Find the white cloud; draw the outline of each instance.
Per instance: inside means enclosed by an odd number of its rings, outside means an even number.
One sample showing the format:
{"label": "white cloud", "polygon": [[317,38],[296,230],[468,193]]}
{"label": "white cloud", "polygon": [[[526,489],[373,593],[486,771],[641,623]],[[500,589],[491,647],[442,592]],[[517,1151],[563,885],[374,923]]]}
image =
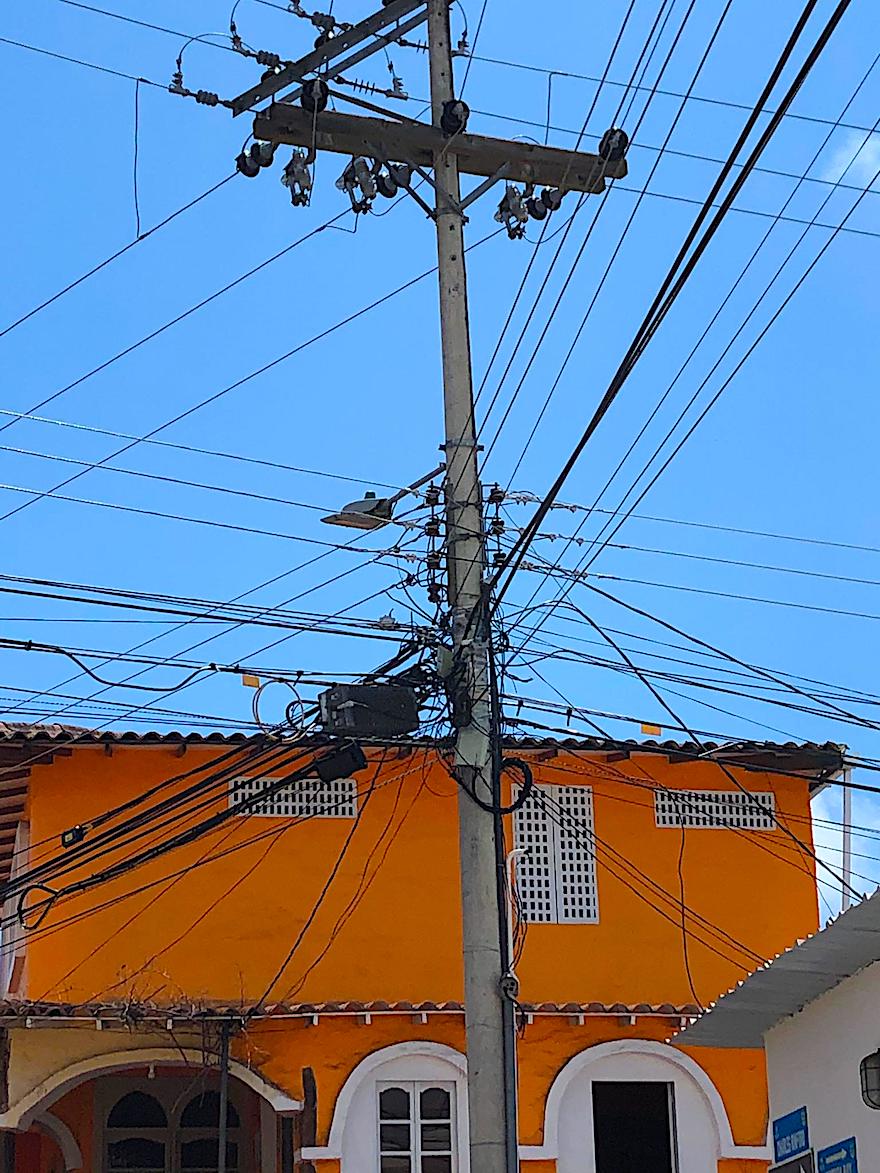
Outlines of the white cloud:
{"label": "white cloud", "polygon": [[880,132],[868,135],[859,131],[849,131],[832,152],[822,170],[822,178],[831,182],[838,182],[845,178],[848,183],[868,186],[880,170]]}

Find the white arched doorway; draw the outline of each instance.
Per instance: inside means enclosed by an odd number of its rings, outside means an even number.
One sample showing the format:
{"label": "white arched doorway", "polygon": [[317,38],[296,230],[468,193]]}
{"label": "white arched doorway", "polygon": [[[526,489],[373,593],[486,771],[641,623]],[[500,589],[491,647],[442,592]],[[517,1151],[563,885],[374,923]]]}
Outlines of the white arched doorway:
{"label": "white arched doorway", "polygon": [[[405,1113],[409,1111],[406,1127],[417,1145],[419,1104],[423,1097],[448,1098],[448,1117],[440,1116],[443,1122],[425,1121],[436,1133],[449,1128],[451,1154],[449,1166],[456,1173],[468,1173],[466,1065],[465,1056],[450,1047],[429,1041],[414,1041],[389,1046],[367,1056],[354,1068],[337,1096],[327,1146],[303,1149],[303,1160],[338,1159],[341,1163],[341,1173],[373,1173],[380,1168],[380,1138],[383,1124],[382,1093],[406,1093],[397,1097],[405,1103],[402,1111],[383,1115],[397,1122],[385,1126],[399,1132],[403,1130]],[[414,1155],[410,1167],[417,1170],[419,1162]]]}
{"label": "white arched doorway", "polygon": [[520,1149],[523,1159],[556,1159],[558,1173],[597,1173],[594,1110],[594,1084],[618,1084],[635,1083],[667,1086],[673,1118],[669,1137],[675,1156],[677,1173],[715,1173],[719,1158],[769,1160],[767,1148],[735,1145],[721,1095],[706,1073],[688,1056],[666,1044],[644,1040],[622,1040],[594,1046],[573,1057],[559,1073],[549,1092],[545,1109],[544,1144]]}

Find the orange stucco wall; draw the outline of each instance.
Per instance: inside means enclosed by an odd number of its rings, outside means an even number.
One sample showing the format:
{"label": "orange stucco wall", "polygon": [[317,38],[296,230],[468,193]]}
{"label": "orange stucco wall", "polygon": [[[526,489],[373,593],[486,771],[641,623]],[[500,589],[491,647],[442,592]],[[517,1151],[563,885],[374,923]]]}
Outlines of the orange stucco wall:
{"label": "orange stucco wall", "polygon": [[[600,916],[598,925],[530,925],[520,970],[522,1002],[684,1003],[715,998],[755,966],[739,945],[767,958],[818,926],[814,869],[781,832],[686,831],[670,830],[655,827],[651,785],[731,790],[726,777],[709,763],[675,765],[650,756],[608,765],[564,756],[534,764],[537,782],[593,786]],[[59,902],[29,945],[27,997],[74,1000],[133,998],[172,1003],[206,999],[238,1004],[259,998],[306,921],[351,828],[350,819],[316,819],[300,825],[253,817],[234,821],[216,834],[86,895]],[[301,1002],[458,1000],[462,994],[456,787],[444,770],[420,753],[386,762],[326,900],[272,996]],[[303,1066],[312,1066],[319,1082],[319,1138],[325,1140],[335,1099],[349,1072],[364,1055],[390,1043],[425,1038],[465,1049],[461,1016],[431,1016],[425,1026],[397,1014],[360,1027],[354,1019],[323,1016],[316,1027],[289,1020],[253,1023],[235,1048],[271,1080],[298,1096]],[[32,773],[29,811],[32,843],[57,842],[61,832],[216,754],[195,748],[182,757],[164,748],[82,749]],[[668,1038],[675,1023],[641,1016],[633,1027],[614,1017],[589,1018],[580,1026],[563,1017],[534,1019],[520,1045],[522,1144],[540,1144],[546,1091],[568,1058],[596,1042],[628,1037]],[[691,1055],[710,1075],[725,1100],[737,1144],[763,1144],[767,1120],[765,1077],[760,1053],[697,1051]],[[776,792],[778,814],[810,843],[807,782],[741,772],[744,786]],[[258,833],[284,831],[175,878],[175,874]],[[718,931],[688,917],[689,978],[685,965],[680,917],[680,882],[686,904]],[[740,1162],[722,1173],[754,1173]],[[222,794],[199,817],[225,806]]]}
{"label": "orange stucco wall", "polygon": [[[77,999],[124,994],[245,1000],[260,996],[313,906],[351,825],[346,819],[319,819],[289,827],[278,840],[265,840],[126,900],[125,893],[285,823],[262,819],[242,819],[200,842],[87,894],[57,903],[44,927],[111,903],[59,932],[38,934],[29,947],[27,996]],[[333,887],[274,993],[277,997],[298,986],[297,999],[450,999],[462,995],[455,785],[439,766],[425,773],[422,753],[386,765]],[[645,758],[606,769],[568,757],[536,765],[539,781],[592,784],[598,839],[600,924],[531,926],[520,971],[523,1001],[693,1002],[684,964],[679,907],[679,831],[655,828],[650,778],[671,787],[731,788],[710,764],[676,765]],[[690,831],[686,833],[682,871],[686,904],[735,940],[765,958],[818,926],[813,867],[780,832]],[[33,773],[30,802],[31,840],[37,844],[174,774],[199,763],[196,751],[181,758],[166,749],[121,749],[111,756],[86,748]],[[705,1001],[730,987],[753,963],[730,940],[689,922],[691,971],[698,996]],[[809,837],[807,787],[799,781],[746,773],[743,781],[754,789],[775,789],[780,816],[793,819],[799,834]],[[317,966],[307,975],[339,918],[365,881],[359,904]]]}

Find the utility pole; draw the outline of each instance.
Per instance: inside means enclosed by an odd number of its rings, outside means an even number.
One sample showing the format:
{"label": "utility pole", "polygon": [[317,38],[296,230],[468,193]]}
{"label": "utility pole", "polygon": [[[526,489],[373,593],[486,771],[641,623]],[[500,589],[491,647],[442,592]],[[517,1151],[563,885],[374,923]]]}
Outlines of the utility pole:
{"label": "utility pole", "polygon": [[[466,793],[482,790],[485,802],[492,799],[491,703],[489,690],[488,633],[485,629],[483,508],[475,427],[463,218],[457,206],[461,200],[459,168],[454,138],[434,152],[441,339],[445,419],[447,564],[455,665],[467,693],[467,721],[456,730],[455,769],[463,784],[458,795],[465,1013],[467,1047],[470,1173],[509,1173],[505,1067],[505,1026],[500,927],[505,910],[500,907],[496,868],[495,820]],[[444,112],[455,100],[448,0],[428,0],[428,36],[433,124],[439,128]],[[511,1155],[514,1171],[518,1166],[515,1150]]]}
{"label": "utility pole", "polygon": [[[459,782],[459,833],[471,1173],[515,1173],[518,1169],[514,1006],[502,989],[508,958],[503,876],[505,861],[500,803],[499,747],[494,745],[482,490],[479,477],[472,379],[464,238],[465,210],[497,183],[506,185],[497,216],[513,240],[524,235],[528,218],[543,220],[559,208],[566,191],[601,194],[609,180],[627,175],[625,134],[613,129],[604,136],[598,155],[466,133],[467,106],[456,100],[448,0],[383,0],[382,9],[355,26],[345,26],[300,60],[266,73],[260,83],[227,104],[237,116],[269,97],[273,103],[256,114],[253,126],[256,154],[240,157],[239,168],[252,177],[272,161],[260,153],[260,142],[297,148],[284,174],[296,205],[308,204],[312,181],[309,168],[320,150],[350,157],[340,182],[358,214],[368,212],[377,194],[391,197],[405,190],[436,223],[445,421],[447,573],[453,644],[451,691],[456,729],[455,768]],[[431,126],[330,87],[348,68],[397,41],[425,20],[427,24],[432,108]],[[370,117],[327,109],[330,98],[371,111]],[[409,182],[415,172],[434,194],[432,207]],[[462,199],[460,174],[484,179]],[[289,85],[295,87],[278,101],[274,96]],[[479,796],[482,807],[466,791]]]}

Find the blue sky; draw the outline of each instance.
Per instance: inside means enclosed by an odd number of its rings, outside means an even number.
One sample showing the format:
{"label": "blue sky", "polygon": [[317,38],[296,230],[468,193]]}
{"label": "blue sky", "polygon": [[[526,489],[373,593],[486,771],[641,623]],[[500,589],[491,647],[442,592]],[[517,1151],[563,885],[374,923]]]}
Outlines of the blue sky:
{"label": "blue sky", "polygon": [[[405,485],[436,463],[442,425],[435,281],[432,276],[163,432],[162,439],[363,479],[358,484],[140,444],[116,466],[281,498],[280,504],[96,470],[62,491],[78,498],[274,531],[272,537],[46,498],[3,520],[5,574],[228,600],[322,552],[298,539],[339,540],[306,505],[334,507],[381,482]],[[793,301],[638,509],[653,516],[875,548],[878,325],[876,287],[880,205],[869,192]],[[760,537],[630,518],[614,542],[658,552],[606,547],[593,568],[598,586],[742,659],[873,694],[880,608],[880,554],[867,550]],[[362,217],[355,233],[329,228],[44,408],[45,417],[139,436],[295,347],[433,266],[433,232],[420,209],[404,198],[385,217]],[[7,277],[0,291],[0,330],[133,238],[134,82],[1,44],[7,179],[0,193]],[[26,411],[346,208],[335,182],[344,160],[322,156],[310,209],[292,209],[277,165],[252,182],[238,177],[0,340],[3,411]],[[871,73],[798,191],[794,187],[830,129],[864,76],[877,49],[868,8],[853,5],[781,129],[741,194],[733,211],[565,487],[561,500],[590,505],[790,195],[786,216],[807,222],[831,193],[820,222],[839,224],[880,165],[880,139],[864,131],[876,119],[880,66]],[[801,6],[736,0],[694,92],[721,103],[689,101],[511,488],[540,494],[549,485],[596,405],[696,213],[741,125],[756,98]],[[489,0],[477,54],[511,64],[473,61],[466,89],[476,130],[572,145],[597,87],[570,74],[601,76],[626,4],[573,5],[563,14]],[[628,179],[580,211],[484,435],[488,443],[593,217],[599,215],[583,257],[488,461],[485,478],[506,483],[675,116],[678,99],[654,94],[634,140]],[[138,199],[144,231],[228,175],[250,125],[146,84],[139,92]],[[181,39],[50,0],[5,10],[0,35],[168,85]],[[835,740],[880,757],[878,735],[837,720],[673,683],[669,699],[693,728],[737,736]],[[113,612],[4,595],[2,630],[13,637],[124,651],[155,634],[151,655],[178,655],[208,634],[204,627],[67,622]],[[780,222],[624,469],[621,492],[691,397],[804,229],[802,223]],[[499,235],[469,254],[474,367],[480,380],[535,244]],[[246,600],[270,608],[356,565],[351,575],[290,605],[329,614],[400,580],[398,571],[357,554],[334,552]],[[551,660],[536,666],[561,693],[582,707],[656,720],[668,729],[669,718],[639,682],[602,668]],[[353,673],[377,663],[387,645],[335,636],[299,635],[255,660],[278,668]],[[3,702],[11,719],[27,688],[91,696],[93,685],[57,656],[3,652]],[[100,461],[124,441],[46,423],[19,421],[0,434],[0,445],[76,460]],[[295,58],[311,45],[311,27],[283,10],[243,0],[235,17],[245,42]],[[192,35],[227,30],[227,3],[107,0],[114,11]],[[232,53],[196,42],[184,54],[185,83],[231,96],[255,82],[259,68]],[[813,227],[746,332],[707,384],[697,407],[710,397],[831,234]],[[252,695],[234,676],[220,676],[155,703],[233,720],[248,720]],[[697,4],[663,79],[663,90],[685,90],[722,5]],[[47,490],[79,468],[2,448],[2,485]],[[647,638],[682,640],[579,587],[571,596],[601,624]],[[220,662],[242,661],[284,633],[244,627],[191,654]],[[639,0],[609,78],[628,81],[657,5]],[[485,391],[488,401],[539,288],[556,241],[541,246],[524,298]],[[394,50],[393,63],[413,100],[399,108],[415,117],[427,92],[427,59],[413,50]],[[604,86],[586,131],[589,150],[612,120],[624,88]],[[469,243],[493,231],[498,191],[471,208]],[[547,625],[557,646],[598,636],[558,614]],[[395,590],[353,612],[407,618],[406,599]],[[674,556],[673,552],[869,581],[859,583]],[[686,1],[676,0],[664,40],[646,75],[652,84]],[[880,829],[880,810],[869,795],[856,795],[856,821]],[[525,667],[518,692],[556,700],[551,688]],[[553,511],[547,531],[570,535],[585,514]],[[509,599],[522,607],[542,580],[524,571]],[[358,69],[357,77],[388,85],[382,54]],[[338,16],[355,21],[371,10],[363,0],[336,0]],[[677,667],[644,656],[650,645],[620,636],[647,667]],[[30,499],[9,487],[0,491],[3,514]],[[362,546],[384,549],[407,533],[368,535]],[[839,818],[839,791],[818,800],[822,816]],[[104,695],[135,706],[145,696],[122,688]],[[24,700],[48,714],[64,708],[61,699]],[[172,685],[182,673],[170,667],[144,679]],[[648,94],[636,95],[626,129],[638,122]],[[562,545],[541,540],[535,553],[555,559]],[[509,521],[524,525],[530,508],[511,505]],[[472,41],[481,5],[466,0]],[[612,732],[638,736],[638,726],[606,721]],[[676,670],[717,676],[718,663]],[[860,859],[855,870],[880,876],[874,860]],[[542,584],[540,599],[552,599],[561,583]],[[862,838],[856,849],[874,857],[874,839]],[[125,674],[118,662],[103,669],[112,680]],[[580,645],[613,660],[607,647]]]}

